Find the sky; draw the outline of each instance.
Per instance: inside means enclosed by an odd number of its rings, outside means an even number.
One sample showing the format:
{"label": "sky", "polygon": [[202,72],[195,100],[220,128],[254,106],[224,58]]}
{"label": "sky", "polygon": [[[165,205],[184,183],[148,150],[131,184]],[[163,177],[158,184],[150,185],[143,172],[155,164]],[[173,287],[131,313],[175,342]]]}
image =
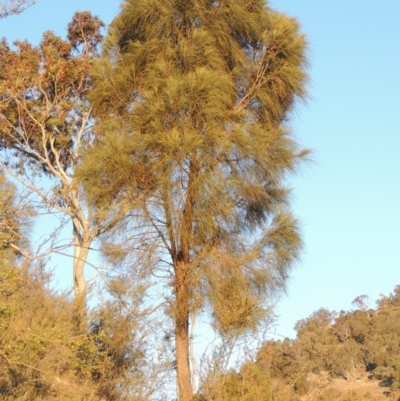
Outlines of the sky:
{"label": "sky", "polygon": [[[395,115],[400,114],[400,25],[397,20],[400,13],[400,0],[384,0],[378,3],[371,0],[271,0],[269,6],[297,18],[309,43],[308,53],[310,82],[308,103],[298,105],[289,123],[300,144],[313,150],[313,162],[305,165],[300,173],[290,181],[293,191],[293,210],[300,221],[305,245],[301,262],[294,269],[285,295],[277,304],[276,312],[279,316],[269,335],[275,338],[295,337],[294,324],[321,307],[338,311],[352,309],[351,303],[358,295],[367,294],[374,301],[382,294],[388,295],[400,281],[400,119]],[[108,25],[119,11],[119,1],[78,0],[37,0],[36,4],[22,14],[0,21],[0,37],[6,37],[10,41],[27,39],[34,44],[38,43],[44,31],[51,30],[63,37],[74,12],[88,10],[97,15]]]}

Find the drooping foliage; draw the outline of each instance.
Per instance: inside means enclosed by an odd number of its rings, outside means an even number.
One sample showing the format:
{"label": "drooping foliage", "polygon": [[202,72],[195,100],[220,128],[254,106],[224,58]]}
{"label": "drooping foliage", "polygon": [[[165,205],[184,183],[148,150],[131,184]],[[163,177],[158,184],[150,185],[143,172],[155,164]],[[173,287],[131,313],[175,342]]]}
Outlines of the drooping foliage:
{"label": "drooping foliage", "polygon": [[165,294],[170,306],[165,310],[174,320],[179,388],[182,399],[191,400],[190,375],[187,350],[189,316],[209,310],[216,331],[223,335],[255,329],[265,313],[266,302],[275,291],[283,290],[292,264],[298,257],[301,243],[297,222],[289,210],[290,191],[286,182],[288,175],[294,172],[307,154],[299,146],[285,123],[296,101],[305,96],[305,38],[299,32],[297,21],[272,10],[261,0],[246,1],[176,0],[127,0],[111,26],[105,45],[104,59],[97,66],[91,98],[96,111],[102,119],[97,128],[99,136],[80,171],[93,203],[111,202],[124,197],[132,198],[131,233],[136,238],[141,237],[140,249],[158,255],[152,269],[166,272],[172,294]]}

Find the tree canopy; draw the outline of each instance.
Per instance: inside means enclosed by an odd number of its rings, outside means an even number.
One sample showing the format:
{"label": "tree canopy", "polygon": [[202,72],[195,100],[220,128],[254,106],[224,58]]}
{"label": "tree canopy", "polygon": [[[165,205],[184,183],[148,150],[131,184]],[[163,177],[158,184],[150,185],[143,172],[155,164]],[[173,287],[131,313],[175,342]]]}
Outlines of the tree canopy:
{"label": "tree canopy", "polygon": [[214,329],[222,335],[241,334],[257,327],[273,294],[284,289],[293,262],[299,257],[301,242],[297,221],[290,211],[287,177],[297,169],[309,152],[298,145],[286,122],[297,100],[304,97],[307,78],[305,53],[306,43],[296,20],[271,9],[262,0],[246,1],[194,1],[127,0],[111,25],[104,46],[104,56],[94,71],[94,89],[90,98],[99,120],[96,130],[98,136],[93,148],[88,154],[80,173],[93,202],[110,202],[122,197],[132,198],[132,212],[128,225],[135,238],[141,237],[140,250],[154,256],[150,272],[164,275],[169,289],[165,292],[166,312],[174,321],[176,355],[180,400],[192,400],[191,375],[189,361],[189,320],[198,313],[209,312]]}

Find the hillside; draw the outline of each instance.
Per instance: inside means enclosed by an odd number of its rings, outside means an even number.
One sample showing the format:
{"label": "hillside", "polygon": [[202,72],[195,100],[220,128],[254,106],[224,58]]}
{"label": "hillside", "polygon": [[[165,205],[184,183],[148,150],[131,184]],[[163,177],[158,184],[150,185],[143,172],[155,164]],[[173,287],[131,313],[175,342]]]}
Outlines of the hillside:
{"label": "hillside", "polygon": [[370,400],[381,401],[394,400],[399,401],[400,392],[394,391],[390,388],[390,383],[374,379],[368,372],[360,370],[354,372],[355,376],[347,380],[343,378],[334,378],[330,377],[328,371],[324,374],[310,374],[308,379],[309,389],[305,395],[299,397],[299,401],[307,401],[338,400],[347,401]]}
{"label": "hillside", "polygon": [[322,308],[296,324],[297,337],[293,340],[287,338],[282,341],[266,341],[259,350],[254,361],[246,361],[238,371],[232,371],[228,374],[209,377],[202,387],[199,396],[199,400],[276,401],[323,401],[400,400],[400,286],[396,286],[392,293],[377,300],[374,309],[370,307],[371,301],[364,295],[357,297],[353,302],[354,309],[350,311],[333,312]]}

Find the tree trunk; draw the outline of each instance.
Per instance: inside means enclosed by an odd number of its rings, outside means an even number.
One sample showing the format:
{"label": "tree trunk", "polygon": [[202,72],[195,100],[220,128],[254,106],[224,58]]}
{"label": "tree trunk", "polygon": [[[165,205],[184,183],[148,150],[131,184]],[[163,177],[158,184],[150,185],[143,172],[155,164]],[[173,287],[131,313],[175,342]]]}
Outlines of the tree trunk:
{"label": "tree trunk", "polygon": [[83,241],[77,231],[74,224],[74,254],[73,269],[74,301],[74,321],[78,332],[85,332],[87,324],[86,319],[86,283],[84,275],[84,268],[89,252],[90,240]]}
{"label": "tree trunk", "polygon": [[189,306],[191,295],[188,280],[188,271],[190,264],[189,249],[190,251],[190,237],[192,233],[192,227],[194,216],[194,206],[197,193],[197,187],[195,184],[198,172],[197,162],[190,160],[190,169],[188,179],[188,185],[186,198],[184,208],[182,214],[182,225],[180,235],[180,244],[179,251],[176,256],[174,262],[175,277],[176,317],[175,327],[177,372],[179,395],[179,401],[192,401],[193,397],[193,390],[191,378],[190,356],[189,352],[190,348],[189,335]]}
{"label": "tree trunk", "polygon": [[175,272],[176,275],[175,280],[175,295],[176,299],[175,312],[175,335],[176,355],[177,373],[179,397],[179,401],[192,401],[193,395],[193,391],[191,381],[191,377],[189,357],[189,295],[187,283],[186,284],[185,264],[181,263],[177,265]]}

